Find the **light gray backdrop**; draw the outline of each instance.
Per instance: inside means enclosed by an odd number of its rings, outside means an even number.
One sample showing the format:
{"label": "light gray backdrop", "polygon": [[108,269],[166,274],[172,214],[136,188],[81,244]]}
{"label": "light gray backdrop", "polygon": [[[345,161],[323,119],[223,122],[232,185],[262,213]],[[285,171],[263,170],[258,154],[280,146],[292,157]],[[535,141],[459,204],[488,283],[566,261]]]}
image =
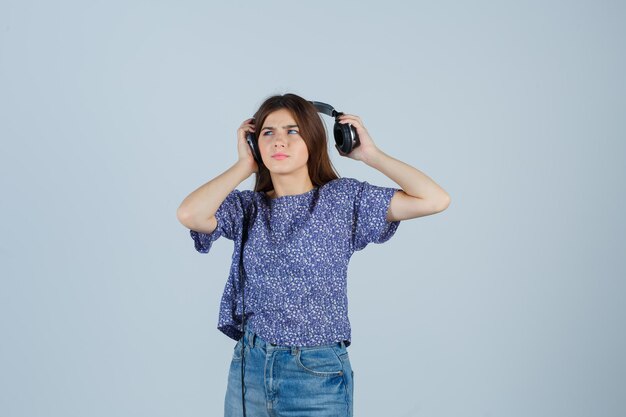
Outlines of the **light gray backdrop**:
{"label": "light gray backdrop", "polygon": [[[229,266],[232,242],[220,239],[209,255],[196,254],[187,230],[176,221],[176,207],[189,192],[230,167],[236,161],[236,128],[270,94],[293,92],[361,116],[379,148],[427,173],[451,195],[452,203],[446,212],[402,223],[394,239],[355,254],[348,273],[353,342],[350,352],[355,372],[355,416],[506,417],[620,417],[626,415],[625,257],[624,186],[626,166],[625,5],[623,1],[254,2],[168,1],[0,1],[0,257],[0,415],[8,417],[123,417],[220,416],[233,342],[216,330],[218,305]],[[330,151],[341,175],[393,187],[389,178],[364,165]]]}

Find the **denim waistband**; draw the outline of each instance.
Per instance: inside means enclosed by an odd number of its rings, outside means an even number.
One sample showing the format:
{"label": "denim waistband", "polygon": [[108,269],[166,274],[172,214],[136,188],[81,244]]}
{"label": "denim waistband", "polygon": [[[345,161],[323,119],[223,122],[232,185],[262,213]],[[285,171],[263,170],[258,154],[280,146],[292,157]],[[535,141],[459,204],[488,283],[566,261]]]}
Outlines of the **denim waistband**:
{"label": "denim waistband", "polygon": [[262,349],[269,350],[292,350],[297,348],[301,350],[306,349],[317,349],[325,347],[332,347],[336,346],[342,348],[347,347],[343,341],[319,346],[297,346],[279,345],[267,342],[251,330],[246,327],[243,338],[243,342],[247,344],[251,348],[258,347]]}

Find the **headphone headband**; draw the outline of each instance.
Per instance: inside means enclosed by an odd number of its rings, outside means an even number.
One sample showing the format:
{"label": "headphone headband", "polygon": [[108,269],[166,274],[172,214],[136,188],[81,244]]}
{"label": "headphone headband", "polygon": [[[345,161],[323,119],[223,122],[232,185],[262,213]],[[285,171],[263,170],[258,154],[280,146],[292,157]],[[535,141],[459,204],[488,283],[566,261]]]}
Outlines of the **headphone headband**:
{"label": "headphone headband", "polygon": [[[330,105],[326,103],[314,101],[310,101],[320,114],[322,113],[334,118],[335,122],[333,128],[333,133],[337,150],[344,155],[349,154],[352,150],[360,145],[360,141],[356,132],[356,130],[352,125],[339,123],[338,117],[344,114],[337,111]],[[246,135],[246,140],[250,147],[253,155],[258,164],[262,164],[262,158],[257,143],[257,139],[254,133],[248,132]]]}
{"label": "headphone headband", "polygon": [[318,112],[325,114],[332,117],[336,117],[342,113],[336,111],[332,106],[326,103],[314,101],[310,101],[310,103],[314,105],[316,108]]}

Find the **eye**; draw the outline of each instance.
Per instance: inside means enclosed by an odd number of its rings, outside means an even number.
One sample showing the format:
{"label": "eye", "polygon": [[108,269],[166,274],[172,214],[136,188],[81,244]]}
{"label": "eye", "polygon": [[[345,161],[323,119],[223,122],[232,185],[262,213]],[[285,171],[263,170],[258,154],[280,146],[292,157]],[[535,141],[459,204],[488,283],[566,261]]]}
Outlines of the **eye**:
{"label": "eye", "polygon": [[288,132],[288,134],[297,134],[299,133],[298,130],[294,129],[289,129]]}
{"label": "eye", "polygon": [[262,136],[269,136],[273,135],[273,131],[269,130],[265,130],[264,132],[263,130]]}

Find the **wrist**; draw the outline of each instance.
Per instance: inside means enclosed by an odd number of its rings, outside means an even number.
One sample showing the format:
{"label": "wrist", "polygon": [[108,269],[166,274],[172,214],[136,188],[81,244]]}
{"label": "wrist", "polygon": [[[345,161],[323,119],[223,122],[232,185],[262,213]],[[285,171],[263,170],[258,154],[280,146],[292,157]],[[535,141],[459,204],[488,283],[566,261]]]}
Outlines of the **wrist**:
{"label": "wrist", "polygon": [[382,160],[386,155],[384,152],[377,148],[374,149],[374,150],[365,154],[364,153],[363,159],[362,159],[365,164],[371,167],[376,168],[380,164]]}
{"label": "wrist", "polygon": [[250,164],[247,160],[243,159],[238,159],[238,161],[234,164],[233,169],[237,171],[243,177],[242,181],[246,179],[256,172],[254,169],[253,165]]}

